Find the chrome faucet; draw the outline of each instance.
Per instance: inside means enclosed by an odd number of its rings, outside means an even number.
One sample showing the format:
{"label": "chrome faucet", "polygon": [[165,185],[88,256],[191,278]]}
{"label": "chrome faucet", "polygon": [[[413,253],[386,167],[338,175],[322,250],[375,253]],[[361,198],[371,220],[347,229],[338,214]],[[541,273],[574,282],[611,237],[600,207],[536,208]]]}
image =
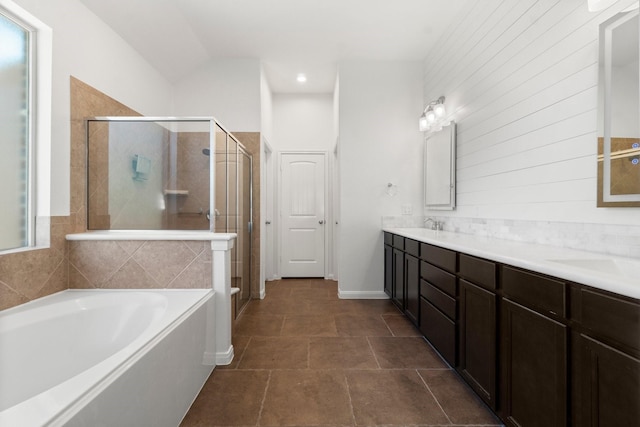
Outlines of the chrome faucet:
{"label": "chrome faucet", "polygon": [[430,222],[432,223],[431,228],[433,230],[434,230],[438,231],[443,230],[444,222],[437,221],[430,217],[429,217],[425,219],[424,218],[425,228],[427,227],[427,223]]}

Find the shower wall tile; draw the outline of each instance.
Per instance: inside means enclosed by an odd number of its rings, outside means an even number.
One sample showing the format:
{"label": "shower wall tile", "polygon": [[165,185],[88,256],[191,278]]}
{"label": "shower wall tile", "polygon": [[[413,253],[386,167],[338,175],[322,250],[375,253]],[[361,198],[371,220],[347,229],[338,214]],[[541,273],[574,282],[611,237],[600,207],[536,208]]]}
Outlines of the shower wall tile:
{"label": "shower wall tile", "polygon": [[166,196],[165,228],[172,229],[196,229],[205,230],[209,229],[209,222],[206,218],[205,212],[209,209],[210,183],[209,177],[210,173],[210,157],[203,154],[203,149],[208,149],[210,136],[208,132],[180,132],[171,134],[170,151],[176,155],[166,157],[164,188],[189,191],[187,196]]}

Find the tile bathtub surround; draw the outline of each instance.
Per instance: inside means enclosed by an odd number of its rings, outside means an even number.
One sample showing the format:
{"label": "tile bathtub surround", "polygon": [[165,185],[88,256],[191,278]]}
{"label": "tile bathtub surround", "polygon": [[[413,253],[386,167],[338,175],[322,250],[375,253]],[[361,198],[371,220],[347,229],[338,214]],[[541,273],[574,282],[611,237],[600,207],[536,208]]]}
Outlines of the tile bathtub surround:
{"label": "tile bathtub surround", "polygon": [[101,288],[118,289],[133,288],[142,289],[155,288],[211,288],[211,251],[207,241],[69,241],[69,288]]}
{"label": "tile bathtub surround", "polygon": [[230,366],[217,366],[182,423],[181,427],[228,426],[397,426],[416,425],[497,426],[501,424],[464,382],[440,358],[419,333],[389,300],[341,300],[337,298],[337,282],[317,279],[290,279],[267,283],[265,300],[252,300],[237,322],[233,338],[235,358]]}
{"label": "tile bathtub surround", "polygon": [[[625,225],[563,222],[477,218],[466,218],[432,215],[425,216],[443,222],[445,231],[516,241],[554,246],[625,257],[640,258],[640,225]],[[392,227],[410,228],[411,226],[404,223],[397,217],[382,217],[383,227],[394,228]],[[415,227],[424,228],[423,216]]]}
{"label": "tile bathtub surround", "polygon": [[46,249],[40,249],[14,253],[0,256],[0,310],[9,308],[68,288],[68,262],[65,235],[69,233],[73,226],[69,216],[56,216],[50,218],[50,247]]}

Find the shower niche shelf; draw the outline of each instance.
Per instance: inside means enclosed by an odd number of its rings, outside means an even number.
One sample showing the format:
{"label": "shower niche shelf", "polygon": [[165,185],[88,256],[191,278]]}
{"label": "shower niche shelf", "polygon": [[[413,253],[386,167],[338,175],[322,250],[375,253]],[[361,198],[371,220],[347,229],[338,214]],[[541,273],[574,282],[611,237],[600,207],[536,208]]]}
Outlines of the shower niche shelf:
{"label": "shower niche shelf", "polygon": [[189,191],[187,190],[167,189],[164,190],[164,195],[167,196],[177,196],[175,197],[183,196],[187,196],[189,195]]}

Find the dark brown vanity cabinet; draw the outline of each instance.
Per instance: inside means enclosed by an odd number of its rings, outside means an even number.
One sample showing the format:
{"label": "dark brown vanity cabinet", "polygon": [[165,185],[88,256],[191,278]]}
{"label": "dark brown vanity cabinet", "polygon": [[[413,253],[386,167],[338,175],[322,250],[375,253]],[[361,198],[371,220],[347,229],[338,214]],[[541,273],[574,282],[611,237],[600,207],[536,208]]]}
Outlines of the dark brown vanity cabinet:
{"label": "dark brown vanity cabinet", "polygon": [[408,318],[417,326],[419,326],[420,318],[419,319],[420,311],[420,266],[419,259],[420,245],[417,241],[409,239],[405,239],[404,279],[405,281],[405,298],[404,311]]}
{"label": "dark brown vanity cabinet", "polygon": [[573,426],[640,426],[640,301],[572,284],[571,291],[572,347],[572,383],[571,404],[573,416]]}
{"label": "dark brown vanity cabinet", "polygon": [[[455,368],[474,390],[498,415],[506,425],[522,427],[539,426],[605,427],[640,426],[640,300],[620,295],[488,260],[421,242],[418,256],[415,241],[398,236],[388,239],[385,235],[385,291],[389,280],[392,298],[412,321],[418,312],[419,329],[448,363]],[[416,312],[416,275],[419,276],[418,294],[419,308]]]}
{"label": "dark brown vanity cabinet", "polygon": [[457,254],[453,251],[422,243],[421,248],[420,277],[420,330],[451,366],[456,366],[457,358],[456,331],[457,303],[456,299],[457,293],[457,280],[455,274],[457,262]]}
{"label": "dark brown vanity cabinet", "polygon": [[405,289],[405,273],[404,238],[400,236],[394,235],[392,237],[393,244],[392,257],[392,264],[393,276],[391,289],[392,295],[391,294],[392,302],[402,311],[404,311]]}
{"label": "dark brown vanity cabinet", "polygon": [[392,242],[393,236],[389,233],[384,232],[384,292],[390,297],[392,297],[393,279],[394,272],[393,269],[393,249]]}
{"label": "dark brown vanity cabinet", "polygon": [[419,257],[420,245],[417,241],[388,233],[385,233],[384,237],[385,241],[384,252],[385,267],[384,290],[389,295],[396,306],[405,313],[410,320],[418,327],[419,321],[419,294],[420,272]]}
{"label": "dark brown vanity cabinet", "polygon": [[502,289],[500,342],[501,348],[500,364],[501,370],[500,414],[507,425],[518,426],[566,426],[568,422],[568,347],[569,331],[564,318],[566,311],[566,286],[564,282],[544,276],[502,265],[500,285]]}
{"label": "dark brown vanity cabinet", "polygon": [[497,380],[497,351],[498,347],[496,277],[496,263],[467,255],[459,254],[459,310],[459,359],[458,370],[475,391],[494,411],[497,406],[496,384]]}

